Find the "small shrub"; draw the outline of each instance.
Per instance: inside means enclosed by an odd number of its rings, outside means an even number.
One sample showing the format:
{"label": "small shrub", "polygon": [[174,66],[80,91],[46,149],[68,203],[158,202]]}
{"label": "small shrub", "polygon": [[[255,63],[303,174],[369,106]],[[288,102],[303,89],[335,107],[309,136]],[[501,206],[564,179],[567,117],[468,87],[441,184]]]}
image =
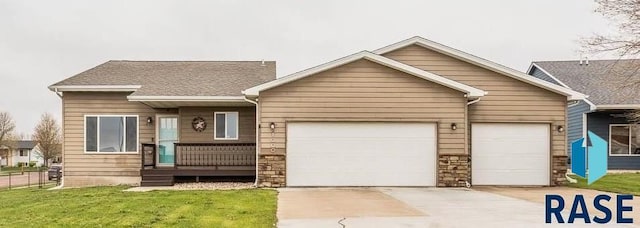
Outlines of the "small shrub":
{"label": "small shrub", "polygon": [[29,167],[35,167],[37,163],[38,162],[32,161],[29,162]]}

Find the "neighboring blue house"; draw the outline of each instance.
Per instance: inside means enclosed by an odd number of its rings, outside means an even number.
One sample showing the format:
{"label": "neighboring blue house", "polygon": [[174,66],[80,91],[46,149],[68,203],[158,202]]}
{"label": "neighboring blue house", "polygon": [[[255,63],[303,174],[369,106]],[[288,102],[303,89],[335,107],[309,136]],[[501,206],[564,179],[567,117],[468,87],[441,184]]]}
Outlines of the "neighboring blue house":
{"label": "neighboring blue house", "polygon": [[632,120],[627,119],[629,112],[640,111],[640,59],[631,59],[629,60],[541,61],[532,63],[527,73],[538,78],[563,86],[588,95],[587,99],[574,103],[568,104],[568,113],[567,134],[569,146],[567,153],[571,153],[570,143],[585,136],[588,129],[609,142],[608,166],[610,170],[635,170],[640,169],[640,125],[634,125]]}

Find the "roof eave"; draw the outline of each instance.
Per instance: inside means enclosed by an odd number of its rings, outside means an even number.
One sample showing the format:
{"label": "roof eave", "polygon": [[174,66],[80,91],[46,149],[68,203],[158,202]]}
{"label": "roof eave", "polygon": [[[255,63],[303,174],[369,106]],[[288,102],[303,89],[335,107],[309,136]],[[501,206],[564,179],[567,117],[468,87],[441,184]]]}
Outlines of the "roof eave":
{"label": "roof eave", "polygon": [[136,91],[142,87],[139,85],[53,85],[48,87],[50,91],[57,92],[132,92]]}
{"label": "roof eave", "polygon": [[144,102],[151,101],[162,101],[183,102],[191,102],[195,101],[208,102],[236,102],[240,101],[244,102],[244,96],[137,96],[127,96],[127,100],[132,101]]}
{"label": "roof eave", "polygon": [[596,110],[613,110],[617,109],[630,110],[636,110],[640,109],[640,104],[612,104],[610,105],[596,105]]}
{"label": "roof eave", "polygon": [[590,96],[577,92],[572,93],[567,95],[567,100],[571,101],[578,100],[585,100]]}

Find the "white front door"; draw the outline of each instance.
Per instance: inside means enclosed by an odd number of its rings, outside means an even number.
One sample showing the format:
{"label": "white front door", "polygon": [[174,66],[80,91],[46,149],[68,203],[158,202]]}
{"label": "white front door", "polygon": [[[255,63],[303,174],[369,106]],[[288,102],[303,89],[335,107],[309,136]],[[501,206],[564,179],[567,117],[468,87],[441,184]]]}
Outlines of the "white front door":
{"label": "white front door", "polygon": [[155,119],[157,119],[157,156],[158,166],[173,166],[175,159],[175,151],[174,143],[178,142],[178,116],[159,116]]}
{"label": "white front door", "polygon": [[471,162],[472,172],[472,184],[477,185],[550,185],[550,124],[505,123],[493,124],[477,123],[472,125],[472,144],[471,148],[472,158]]}
{"label": "white front door", "polygon": [[436,186],[436,125],[429,123],[390,123],[368,122],[301,122],[301,123],[287,123],[287,149],[286,164],[287,168],[286,179],[288,186]]}

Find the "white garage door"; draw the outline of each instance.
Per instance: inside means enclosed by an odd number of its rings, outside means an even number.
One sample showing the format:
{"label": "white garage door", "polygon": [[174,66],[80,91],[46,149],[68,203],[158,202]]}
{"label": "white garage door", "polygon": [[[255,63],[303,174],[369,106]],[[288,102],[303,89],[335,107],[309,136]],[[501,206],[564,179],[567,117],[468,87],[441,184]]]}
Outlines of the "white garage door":
{"label": "white garage door", "polygon": [[471,162],[472,170],[472,183],[475,185],[550,185],[550,131],[549,124],[472,124],[472,158]]}
{"label": "white garage door", "polygon": [[435,124],[418,123],[328,122],[321,123],[287,123],[287,149],[286,178],[288,186],[435,186],[436,168],[436,149]]}

